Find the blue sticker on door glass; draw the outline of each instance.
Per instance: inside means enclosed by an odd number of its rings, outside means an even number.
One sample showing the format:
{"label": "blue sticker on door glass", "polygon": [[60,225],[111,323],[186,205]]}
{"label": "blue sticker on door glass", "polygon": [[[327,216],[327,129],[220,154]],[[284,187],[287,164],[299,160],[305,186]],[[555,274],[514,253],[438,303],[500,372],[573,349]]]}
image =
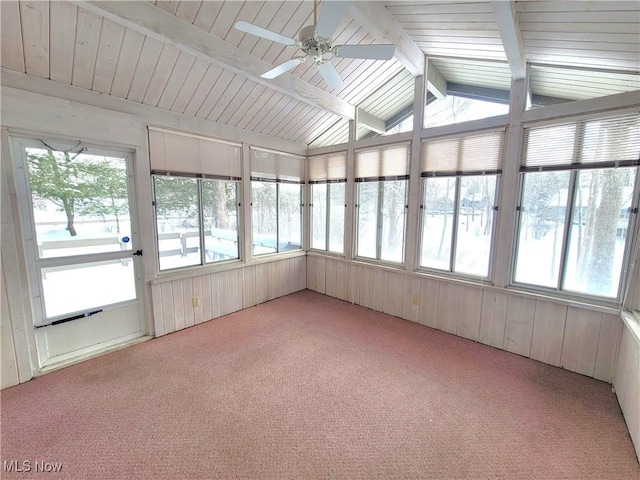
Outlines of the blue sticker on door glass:
{"label": "blue sticker on door glass", "polygon": [[128,243],[130,240],[131,239],[127,236],[125,236],[122,238],[122,242],[124,243]]}

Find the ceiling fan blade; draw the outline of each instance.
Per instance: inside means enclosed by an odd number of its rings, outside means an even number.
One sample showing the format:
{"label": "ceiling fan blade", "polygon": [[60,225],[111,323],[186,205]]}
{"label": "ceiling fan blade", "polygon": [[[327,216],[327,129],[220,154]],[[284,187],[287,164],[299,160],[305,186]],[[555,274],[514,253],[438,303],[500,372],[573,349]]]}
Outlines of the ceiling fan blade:
{"label": "ceiling fan blade", "polygon": [[304,61],[304,57],[302,58],[294,58],[266,72],[261,75],[262,78],[268,79],[272,79],[292,69]]}
{"label": "ceiling fan blade", "polygon": [[322,5],[321,10],[319,14],[315,31],[317,37],[326,39],[330,39],[337,28],[340,22],[351,5],[351,1],[337,1],[325,0]]}
{"label": "ceiling fan blade", "polygon": [[332,89],[340,88],[343,84],[343,80],[342,80],[332,64],[328,62],[318,64],[318,69],[326,84]]}
{"label": "ceiling fan blade", "polygon": [[369,45],[338,45],[333,48],[332,53],[336,56],[343,58],[354,58],[380,60],[389,60],[393,57],[395,50],[395,46],[391,44],[371,44]]}
{"label": "ceiling fan blade", "polygon": [[244,21],[239,21],[235,24],[235,28],[241,31],[257,36],[280,43],[285,45],[292,46],[296,45],[296,41],[293,39],[272,31],[263,28],[249,23]]}

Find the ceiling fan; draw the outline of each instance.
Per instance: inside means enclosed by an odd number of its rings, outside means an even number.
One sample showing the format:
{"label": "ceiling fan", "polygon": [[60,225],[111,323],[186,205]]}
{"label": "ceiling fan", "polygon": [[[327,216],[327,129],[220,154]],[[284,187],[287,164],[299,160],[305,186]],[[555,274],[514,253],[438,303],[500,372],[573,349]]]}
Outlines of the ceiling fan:
{"label": "ceiling fan", "polygon": [[292,69],[307,60],[314,62],[327,85],[333,89],[341,87],[343,82],[335,68],[324,56],[329,53],[335,57],[380,60],[389,60],[394,56],[395,46],[391,44],[349,45],[332,45],[331,38],[351,3],[350,1],[324,1],[318,16],[318,1],[314,0],[314,24],[301,28],[297,40],[252,24],[242,21],[235,23],[235,29],[289,46],[297,47],[303,51],[304,55],[294,57],[280,65],[262,74],[261,78],[272,79]]}

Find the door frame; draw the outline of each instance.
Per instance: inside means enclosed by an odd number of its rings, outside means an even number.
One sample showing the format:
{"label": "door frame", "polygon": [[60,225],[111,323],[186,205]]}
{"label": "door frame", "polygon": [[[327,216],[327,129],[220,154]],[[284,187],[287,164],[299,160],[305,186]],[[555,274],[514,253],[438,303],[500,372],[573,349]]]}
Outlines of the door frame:
{"label": "door frame", "polygon": [[[111,143],[72,139],[64,136],[45,134],[39,135],[32,132],[9,131],[8,141],[15,189],[27,280],[30,292],[31,320],[30,344],[36,351],[31,353],[31,358],[38,360],[32,367],[34,375],[80,361],[103,353],[126,344],[139,342],[141,338],[149,339],[149,324],[147,318],[145,266],[141,256],[133,256],[132,252],[142,249],[143,242],[140,233],[138,201],[138,184],[139,167],[136,160],[138,148]],[[45,319],[43,292],[39,268],[46,268],[40,264],[58,263],[56,259],[42,261],[39,257],[32,204],[31,189],[29,180],[25,147],[37,146],[42,140],[55,149],[66,149],[76,145],[85,146],[91,149],[90,154],[117,156],[125,159],[127,172],[127,185],[131,231],[131,253],[125,257],[130,258],[134,266],[136,295],[135,299],[104,306],[104,310],[116,309],[129,305],[137,305],[137,315],[140,334],[122,336],[122,342],[109,341],[92,345],[61,355],[48,358],[45,351],[45,346],[36,329],[49,320]],[[105,260],[124,256],[118,252],[93,255],[91,262],[99,261],[99,256],[104,254]],[[63,257],[62,263],[72,263],[83,256]]]}

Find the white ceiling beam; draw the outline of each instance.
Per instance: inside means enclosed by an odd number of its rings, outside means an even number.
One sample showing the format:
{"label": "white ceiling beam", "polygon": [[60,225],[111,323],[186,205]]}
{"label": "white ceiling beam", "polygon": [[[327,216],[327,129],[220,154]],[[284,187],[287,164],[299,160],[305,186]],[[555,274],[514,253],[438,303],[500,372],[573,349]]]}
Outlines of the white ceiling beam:
{"label": "white ceiling beam", "polygon": [[348,13],[376,39],[394,44],[396,47],[394,56],[414,76],[424,75],[425,56],[422,51],[380,1],[354,1]]}
{"label": "white ceiling beam", "polygon": [[350,120],[355,118],[355,107],[347,102],[290,74],[284,74],[272,80],[262,79],[260,75],[274,66],[244,51],[168,12],[148,2],[134,1],[74,1],[70,2],[80,7],[161,42],[168,44],[210,63],[219,65],[237,74],[270,88],[274,89],[308,104]]}
{"label": "white ceiling beam", "polygon": [[522,79],[526,77],[526,60],[524,50],[524,44],[517,14],[517,10],[514,0],[504,1],[491,1],[495,19],[500,33],[502,42],[511,72],[513,80]]}
{"label": "white ceiling beam", "polygon": [[378,118],[362,109],[358,108],[358,123],[363,126],[370,130],[379,134],[384,134],[386,131],[386,122]]}
{"label": "white ceiling beam", "polygon": [[432,93],[436,98],[441,99],[447,96],[447,82],[441,74],[437,68],[432,62],[427,60],[427,87],[428,91]]}

